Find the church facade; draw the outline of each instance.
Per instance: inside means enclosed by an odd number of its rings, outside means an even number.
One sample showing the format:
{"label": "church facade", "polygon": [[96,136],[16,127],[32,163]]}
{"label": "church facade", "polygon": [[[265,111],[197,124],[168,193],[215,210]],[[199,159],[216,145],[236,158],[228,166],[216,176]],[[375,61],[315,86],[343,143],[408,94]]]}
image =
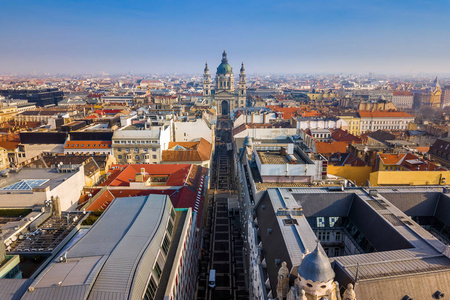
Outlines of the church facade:
{"label": "church facade", "polygon": [[222,59],[221,63],[217,68],[215,80],[214,89],[212,87],[211,77],[207,63],[206,63],[204,71],[203,90],[203,96],[205,100],[215,106],[217,115],[230,115],[231,111],[239,107],[244,107],[246,103],[246,84],[244,64],[242,63],[239,76],[239,80],[237,89],[235,89],[235,80],[232,68],[228,63],[227,55],[225,50],[222,55]]}

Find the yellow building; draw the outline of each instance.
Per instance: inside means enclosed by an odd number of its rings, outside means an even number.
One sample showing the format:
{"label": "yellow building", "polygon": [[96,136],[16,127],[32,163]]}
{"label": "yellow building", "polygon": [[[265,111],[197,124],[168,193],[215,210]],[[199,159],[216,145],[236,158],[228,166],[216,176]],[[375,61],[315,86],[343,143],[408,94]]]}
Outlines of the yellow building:
{"label": "yellow building", "polygon": [[347,131],[351,134],[358,136],[360,135],[360,127],[361,119],[355,115],[349,115],[345,116],[339,116],[339,118],[347,122],[348,126]]}
{"label": "yellow building", "polygon": [[345,178],[353,182],[359,186],[363,186],[367,185],[367,181],[369,180],[372,170],[372,166],[358,166],[346,165],[342,166],[328,165],[327,169],[327,173],[333,175]]}
{"label": "yellow building", "polygon": [[9,107],[4,107],[0,108],[0,123],[7,122],[13,119],[15,115],[17,115],[18,112],[16,107],[11,107],[7,106]]}
{"label": "yellow building", "polygon": [[388,102],[387,101],[383,102],[379,102],[375,103],[369,102],[361,102],[359,105],[359,109],[357,110],[368,111],[384,111],[386,110],[395,111],[398,109],[397,108],[392,102]]}
{"label": "yellow building", "polygon": [[370,186],[409,186],[432,185],[447,185],[447,179],[450,179],[450,171],[378,171],[370,174]]}
{"label": "yellow building", "polygon": [[307,93],[308,98],[311,100],[318,101],[322,101],[326,99],[330,99],[335,98],[340,96],[336,93],[330,92],[310,92],[312,93]]}
{"label": "yellow building", "polygon": [[450,171],[438,165],[434,164],[415,155],[410,153],[402,154],[393,154],[383,153],[378,156],[377,171],[370,174],[370,184],[374,186],[393,185],[411,186],[416,185],[446,185],[447,179],[450,175]]}

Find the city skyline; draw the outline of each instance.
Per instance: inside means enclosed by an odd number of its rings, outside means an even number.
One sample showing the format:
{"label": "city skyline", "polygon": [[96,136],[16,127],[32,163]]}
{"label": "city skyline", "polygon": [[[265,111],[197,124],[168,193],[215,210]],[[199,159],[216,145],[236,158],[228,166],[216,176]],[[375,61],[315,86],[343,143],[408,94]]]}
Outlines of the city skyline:
{"label": "city skyline", "polygon": [[450,62],[444,59],[450,46],[450,42],[443,38],[449,21],[445,16],[450,4],[444,1],[397,1],[393,3],[384,0],[368,4],[349,0],[327,1],[284,1],[275,3],[267,1],[229,2],[225,5],[200,1],[157,1],[149,3],[123,3],[119,1],[106,1],[66,3],[51,1],[36,2],[24,1],[21,7],[11,1],[5,3],[0,15],[3,31],[3,45],[0,49],[0,74],[13,74],[47,73],[56,74],[80,74],[104,72],[114,74],[131,72],[136,74],[175,73],[200,74],[207,60],[213,73],[220,62],[220,54],[225,48],[235,73],[243,60],[249,74],[256,73],[300,74],[305,73],[355,73],[359,74],[371,72],[386,74],[427,73],[444,74],[449,72]]}

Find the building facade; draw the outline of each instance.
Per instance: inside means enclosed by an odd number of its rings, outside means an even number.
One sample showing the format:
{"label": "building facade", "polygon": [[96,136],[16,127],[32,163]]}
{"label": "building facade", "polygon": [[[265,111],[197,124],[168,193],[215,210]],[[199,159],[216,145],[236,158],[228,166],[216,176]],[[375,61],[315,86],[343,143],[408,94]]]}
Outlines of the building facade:
{"label": "building facade", "polygon": [[357,114],[359,114],[361,121],[360,120],[361,133],[379,130],[407,130],[408,124],[414,122],[414,117],[408,113],[402,112],[378,111],[361,111]]}
{"label": "building facade", "polygon": [[393,91],[392,102],[398,109],[412,109],[413,107],[414,100],[414,96],[411,92],[407,91]]}
{"label": "building facade", "polygon": [[171,130],[169,124],[158,129],[146,130],[119,130],[115,131],[112,140],[112,147],[114,156],[118,164],[132,164],[136,163],[143,164],[147,164],[160,163],[162,151],[167,149],[170,141],[170,132]]}

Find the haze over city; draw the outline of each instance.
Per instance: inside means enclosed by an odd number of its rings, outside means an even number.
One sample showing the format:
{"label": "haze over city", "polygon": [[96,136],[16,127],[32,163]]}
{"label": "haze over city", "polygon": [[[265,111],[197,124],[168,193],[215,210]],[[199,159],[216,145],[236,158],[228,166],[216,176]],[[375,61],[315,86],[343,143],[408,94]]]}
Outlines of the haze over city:
{"label": "haze over city", "polygon": [[111,74],[126,73],[201,73],[201,66],[206,60],[214,64],[218,62],[217,54],[226,48],[231,62],[236,65],[244,60],[249,73],[362,73],[370,72],[385,73],[447,73],[450,66],[449,53],[450,41],[447,37],[450,20],[447,16],[450,6],[449,1],[356,1],[348,0],[330,1],[326,0],[314,1],[139,1],[9,1],[2,1],[0,13],[0,29],[2,40],[0,51],[0,74],[50,73],[55,74],[91,73],[106,72]]}
{"label": "haze over city", "polygon": [[450,87],[450,41],[448,37],[450,1],[323,0],[135,1],[102,0],[58,1],[3,0],[0,11],[0,300],[430,300],[447,299],[450,294]]}

